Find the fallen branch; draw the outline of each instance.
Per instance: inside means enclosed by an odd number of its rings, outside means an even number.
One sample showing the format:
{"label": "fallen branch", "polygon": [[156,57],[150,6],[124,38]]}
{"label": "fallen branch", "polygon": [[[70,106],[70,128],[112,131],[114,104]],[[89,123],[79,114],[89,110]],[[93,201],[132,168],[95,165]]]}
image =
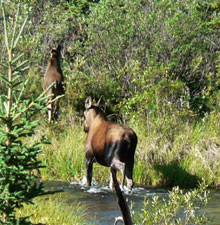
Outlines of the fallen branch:
{"label": "fallen branch", "polygon": [[117,225],[119,221],[120,222],[124,223],[124,221],[122,217],[117,217],[116,216],[114,225]]}
{"label": "fallen branch", "polygon": [[111,167],[111,172],[115,189],[117,198],[118,205],[119,205],[122,216],[123,217],[117,217],[115,221],[115,225],[119,222],[124,222],[125,225],[132,225],[132,221],[129,208],[121,190],[118,182],[116,176],[116,172],[115,168]]}

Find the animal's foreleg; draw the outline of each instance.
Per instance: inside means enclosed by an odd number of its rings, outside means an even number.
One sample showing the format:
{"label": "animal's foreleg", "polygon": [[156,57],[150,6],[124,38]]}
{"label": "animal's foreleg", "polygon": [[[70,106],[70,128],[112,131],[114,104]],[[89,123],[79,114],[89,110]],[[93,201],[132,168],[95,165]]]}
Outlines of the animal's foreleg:
{"label": "animal's foreleg", "polygon": [[91,186],[92,180],[93,166],[93,160],[89,159],[86,159],[86,172],[87,186]]}

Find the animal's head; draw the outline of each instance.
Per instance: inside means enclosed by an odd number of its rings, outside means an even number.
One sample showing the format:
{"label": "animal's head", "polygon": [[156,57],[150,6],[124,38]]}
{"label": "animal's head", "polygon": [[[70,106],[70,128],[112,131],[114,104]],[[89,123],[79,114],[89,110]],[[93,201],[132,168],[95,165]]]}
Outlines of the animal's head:
{"label": "animal's head", "polygon": [[53,47],[49,46],[51,56],[49,57],[52,59],[57,59],[59,61],[61,57],[61,46],[59,45],[58,44],[57,48],[51,48]]}
{"label": "animal's head", "polygon": [[84,125],[84,131],[87,132],[88,132],[90,128],[92,123],[98,114],[99,115],[104,116],[102,111],[99,107],[99,104],[101,99],[100,97],[99,101],[95,104],[92,103],[92,98],[90,97],[88,97],[85,102],[85,106],[84,117],[85,118]]}

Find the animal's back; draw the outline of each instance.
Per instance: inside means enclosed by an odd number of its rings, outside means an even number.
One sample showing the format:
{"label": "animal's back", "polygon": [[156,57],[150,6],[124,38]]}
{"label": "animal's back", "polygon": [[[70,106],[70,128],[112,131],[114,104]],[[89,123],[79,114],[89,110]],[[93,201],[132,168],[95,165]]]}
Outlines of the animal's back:
{"label": "animal's back", "polygon": [[105,166],[106,166],[103,160],[98,160],[103,158],[104,154],[105,147],[106,143],[106,131],[108,128],[109,124],[105,121],[102,122],[97,124],[91,128],[87,136],[86,141],[86,145],[88,146],[87,151],[91,151],[94,155],[97,161],[101,164]]}
{"label": "animal's back", "polygon": [[106,121],[104,123],[99,126],[96,127],[96,131],[94,131],[94,134],[92,138],[91,136],[91,144],[92,150],[97,161],[101,164],[105,166],[110,166],[111,160],[114,156],[116,154],[118,154],[122,159],[124,162],[128,155],[133,156],[134,154],[137,143],[137,137],[135,133],[129,126],[120,124],[113,123]]}
{"label": "animal's back", "polygon": [[121,141],[119,140],[131,141],[131,139],[136,137],[136,135],[135,133],[128,125],[122,124],[111,123],[107,130],[106,137],[108,140],[109,141]]}
{"label": "animal's back", "polygon": [[59,71],[56,67],[52,66],[49,65],[47,70],[45,74],[44,81],[44,87],[43,85],[44,90],[48,88],[53,82],[56,82],[52,89],[53,89],[53,91],[51,90],[55,95],[60,95],[64,94],[64,90],[62,82],[63,82],[63,78],[62,71]]}

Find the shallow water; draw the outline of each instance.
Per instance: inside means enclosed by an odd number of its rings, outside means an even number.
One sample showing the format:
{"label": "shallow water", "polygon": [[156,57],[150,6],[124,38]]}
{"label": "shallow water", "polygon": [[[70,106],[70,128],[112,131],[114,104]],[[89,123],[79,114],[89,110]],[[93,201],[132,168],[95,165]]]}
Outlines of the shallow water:
{"label": "shallow water", "polygon": [[[84,186],[84,181],[80,182],[76,182],[68,183],[70,182],[49,181],[45,181],[44,184],[45,188],[51,190],[55,191],[59,190],[63,190],[62,197],[66,200],[67,204],[71,204],[75,202],[79,202],[86,207],[88,214],[91,215],[92,221],[94,224],[101,225],[109,225],[114,224],[115,217],[121,216],[116,200],[116,194],[110,190],[107,185],[101,185],[96,183],[90,188]],[[137,210],[142,208],[142,204],[145,197],[152,197],[158,195],[163,197],[167,197],[168,193],[168,189],[154,188],[138,187],[134,187],[131,193],[126,193],[125,189],[125,195],[128,200],[133,202],[135,205],[134,209]],[[220,191],[211,190],[211,198],[207,206],[202,208],[202,212],[213,219],[211,225],[220,225]]]}

